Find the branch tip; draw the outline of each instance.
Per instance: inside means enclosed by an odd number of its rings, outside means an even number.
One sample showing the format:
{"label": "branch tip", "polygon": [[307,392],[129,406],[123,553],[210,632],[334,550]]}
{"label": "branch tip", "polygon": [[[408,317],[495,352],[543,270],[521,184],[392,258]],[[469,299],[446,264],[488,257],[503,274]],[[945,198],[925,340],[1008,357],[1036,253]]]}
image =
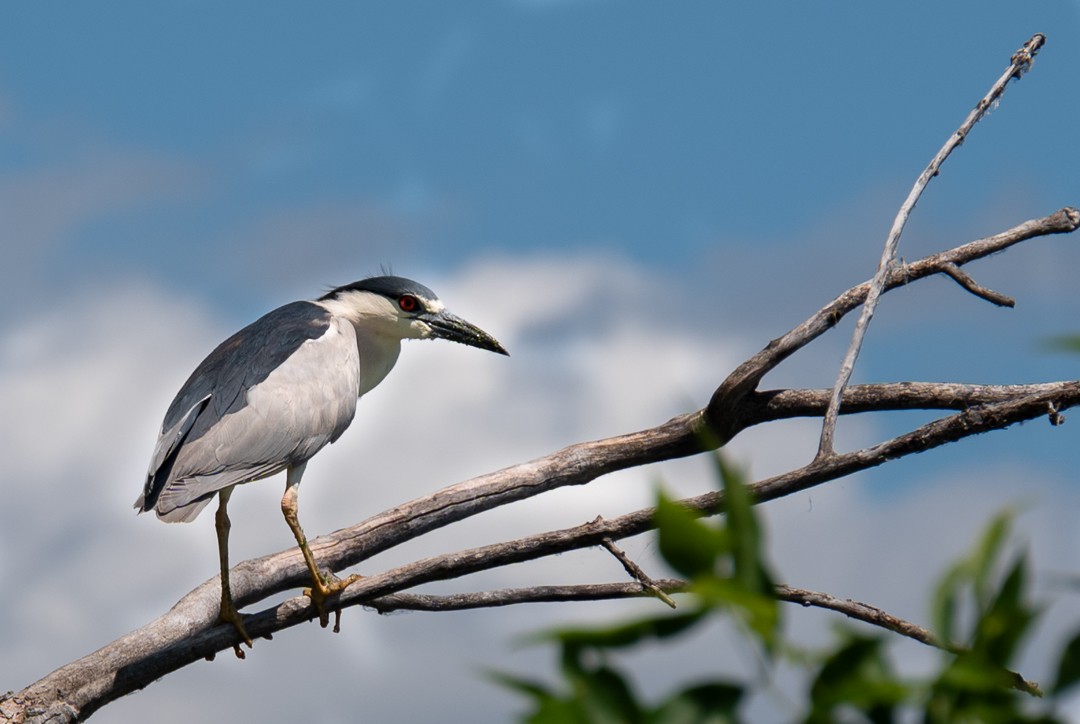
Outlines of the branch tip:
{"label": "branch tip", "polygon": [[[673,609],[677,607],[675,602],[665,591],[619,548],[615,544],[612,538],[605,536],[601,542],[604,548],[610,552],[622,565],[628,574],[638,582],[644,589]],[[598,516],[596,523],[602,521],[602,517]]]}
{"label": "branch tip", "polygon": [[1065,207],[1058,212],[1064,216],[1068,224],[1067,231],[1073,231],[1080,227],[1080,209],[1073,207]]}
{"label": "branch tip", "polygon": [[[867,329],[874,315],[880,296],[885,290],[889,267],[895,258],[900,238],[912,211],[931,180],[938,175],[943,164],[955,149],[962,143],[988,110],[999,102],[1009,81],[1030,69],[1035,55],[1045,42],[1045,35],[1037,33],[1011,57],[1011,64],[949,138],[920,175],[897,213],[883,248],[880,262],[870,285],[848,349],[840,366],[830,401],[823,420],[816,460],[826,460],[834,453],[835,429],[844,392],[849,382],[864,341]],[[1001,303],[1002,298],[999,294],[995,303]]]}
{"label": "branch tip", "polygon": [[941,271],[952,279],[969,292],[996,305],[1011,308],[1015,307],[1015,299],[980,285],[956,264],[948,261],[942,264]]}
{"label": "branch tip", "polygon": [[1011,62],[1013,69],[1013,77],[1019,79],[1022,75],[1030,70],[1033,64],[1035,56],[1046,42],[1046,36],[1041,33],[1037,33],[1011,57]]}

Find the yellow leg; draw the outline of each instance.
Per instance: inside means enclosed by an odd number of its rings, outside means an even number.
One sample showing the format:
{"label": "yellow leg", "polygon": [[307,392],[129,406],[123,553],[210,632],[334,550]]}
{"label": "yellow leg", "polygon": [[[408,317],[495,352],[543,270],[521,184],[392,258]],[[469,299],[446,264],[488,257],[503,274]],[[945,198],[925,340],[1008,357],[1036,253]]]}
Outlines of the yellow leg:
{"label": "yellow leg", "polygon": [[[218,619],[220,623],[231,623],[249,648],[252,646],[252,640],[244,628],[241,616],[236,608],[232,598],[230,584],[228,556],[228,540],[231,524],[227,512],[227,504],[232,492],[232,487],[219,491],[219,505],[215,518],[219,551],[221,588],[222,593],[220,610]],[[238,644],[233,648],[239,658],[245,658],[242,650]]]}
{"label": "yellow leg", "polygon": [[308,545],[306,537],[298,521],[298,488],[306,463],[289,468],[287,472],[287,486],[281,501],[281,508],[286,521],[292,531],[305,560],[313,581],[312,588],[304,589],[304,595],[310,597],[319,615],[320,625],[325,628],[329,622],[328,612],[324,609],[326,600],[360,578],[360,575],[351,575],[344,579],[334,579],[327,581],[318,569],[313,555]]}

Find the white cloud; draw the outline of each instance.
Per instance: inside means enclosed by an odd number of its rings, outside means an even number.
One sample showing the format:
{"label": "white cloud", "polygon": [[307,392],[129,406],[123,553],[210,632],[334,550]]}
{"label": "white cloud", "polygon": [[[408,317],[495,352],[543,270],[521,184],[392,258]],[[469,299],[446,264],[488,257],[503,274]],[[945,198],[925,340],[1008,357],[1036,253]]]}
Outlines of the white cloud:
{"label": "white cloud", "polygon": [[[68,300],[63,312],[26,320],[0,344],[0,434],[6,466],[5,505],[0,513],[0,581],[20,593],[0,598],[0,683],[13,689],[145,622],[216,571],[211,515],[188,525],[167,526],[131,512],[163,409],[190,369],[225,333],[200,306],[145,285],[119,284]],[[704,333],[664,301],[668,285],[630,264],[606,258],[553,258],[481,263],[443,279],[425,279],[455,311],[499,337],[514,355],[508,359],[456,345],[408,342],[396,372],[360,403],[354,427],[310,464],[301,495],[301,521],[316,536],[435,488],[576,442],[646,427],[698,405],[734,364],[761,343],[716,329]],[[310,626],[258,643],[244,663],[223,655],[211,664],[197,664],[109,707],[108,721],[223,719],[294,721],[316,708],[320,721],[352,721],[361,710],[370,721],[503,721],[522,704],[485,681],[476,670],[489,666],[539,672],[555,670],[551,650],[514,648],[516,636],[565,620],[612,620],[648,603],[534,607],[444,615],[418,614],[382,617],[347,611],[339,637]],[[865,494],[886,471],[877,471],[766,506],[778,568],[791,583],[866,600],[925,623],[928,584],[967,543],[992,510],[1018,499],[1032,501],[1019,522],[1042,570],[1068,570],[1077,553],[1077,536],[1069,531],[1077,494],[1017,449],[959,474],[946,474],[879,498]],[[569,525],[649,504],[657,477],[683,493],[700,492],[713,486],[707,463],[698,458],[616,475],[591,485],[519,503],[367,563],[362,572],[416,556]],[[738,671],[740,648],[717,627],[673,653],[653,650],[631,656],[649,692],[660,693],[690,670]],[[238,560],[292,545],[277,507],[283,480],[248,485],[233,497],[233,558]],[[760,476],[803,463],[813,451],[816,426],[808,421],[754,431],[731,447]],[[622,578],[620,567],[605,555],[590,551],[482,577],[484,586]],[[787,612],[799,635],[821,643],[824,617],[793,609]],[[650,561],[656,547],[645,536],[625,543],[631,554]],[[876,438],[874,425],[862,419],[850,434],[859,440]],[[902,655],[913,662],[926,655],[906,647]],[[960,455],[939,451],[943,464]],[[1055,643],[1044,635],[1038,654]]]}

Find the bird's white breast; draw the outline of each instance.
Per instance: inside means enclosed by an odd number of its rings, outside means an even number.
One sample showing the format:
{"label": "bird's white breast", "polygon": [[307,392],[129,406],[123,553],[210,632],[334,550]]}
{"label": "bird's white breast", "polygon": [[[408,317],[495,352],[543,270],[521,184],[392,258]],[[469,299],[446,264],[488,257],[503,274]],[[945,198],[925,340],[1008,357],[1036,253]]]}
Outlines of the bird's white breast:
{"label": "bird's white breast", "polygon": [[311,454],[331,440],[336,439],[350,423],[355,413],[360,370],[354,331],[347,321],[332,318],[329,328],[321,337],[304,342],[286,362],[270,374],[265,380],[248,391],[246,411],[274,424],[275,431],[272,435],[294,440],[303,448],[312,447]]}

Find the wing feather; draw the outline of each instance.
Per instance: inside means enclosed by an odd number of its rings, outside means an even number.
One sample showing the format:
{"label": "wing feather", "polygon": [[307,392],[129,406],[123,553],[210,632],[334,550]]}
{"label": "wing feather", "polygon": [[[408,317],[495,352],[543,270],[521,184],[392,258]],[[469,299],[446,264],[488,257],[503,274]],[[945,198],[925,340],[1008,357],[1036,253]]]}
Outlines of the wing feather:
{"label": "wing feather", "polygon": [[266,477],[306,460],[340,435],[354,417],[358,386],[359,364],[354,331],[348,322],[338,323],[321,306],[300,301],[274,311],[227,339],[206,358],[183,386],[167,412],[142,494],[135,506],[143,511],[154,509],[160,519],[171,521],[191,521],[220,489]]}

